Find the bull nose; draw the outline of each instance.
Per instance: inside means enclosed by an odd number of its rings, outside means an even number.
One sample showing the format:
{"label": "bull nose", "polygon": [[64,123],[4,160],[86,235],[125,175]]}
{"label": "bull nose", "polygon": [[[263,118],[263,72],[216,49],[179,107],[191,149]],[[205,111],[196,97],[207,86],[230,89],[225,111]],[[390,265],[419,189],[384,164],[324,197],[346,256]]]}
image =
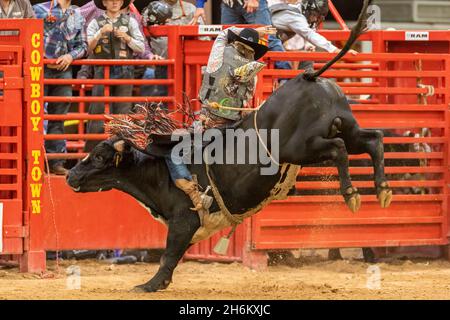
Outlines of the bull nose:
{"label": "bull nose", "polygon": [[65,177],[66,179],[66,183],[70,185],[71,181],[73,182],[72,179],[73,181],[72,177],[72,173],[70,169]]}
{"label": "bull nose", "polygon": [[69,171],[69,172],[66,176],[66,183],[76,192],[80,191],[80,187],[79,183],[77,183],[76,179],[73,178],[73,175],[71,171]]}

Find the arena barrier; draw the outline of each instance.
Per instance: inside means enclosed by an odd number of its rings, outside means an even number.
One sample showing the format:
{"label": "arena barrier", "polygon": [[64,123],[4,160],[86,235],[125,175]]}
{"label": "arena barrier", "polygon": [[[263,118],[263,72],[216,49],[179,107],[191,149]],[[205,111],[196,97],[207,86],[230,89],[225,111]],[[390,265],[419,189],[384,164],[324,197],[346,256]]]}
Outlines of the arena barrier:
{"label": "arena barrier", "polygon": [[[362,195],[362,209],[354,215],[346,208],[340,195],[336,195],[337,182],[333,180],[337,170],[327,167],[304,167],[296,183],[297,194],[284,201],[276,201],[260,213],[245,221],[233,236],[227,256],[218,256],[211,251],[217,241],[227,230],[191,248],[184,258],[220,261],[240,261],[255,268],[267,266],[267,251],[305,248],[374,247],[448,244],[448,156],[450,84],[450,32],[433,31],[417,34],[423,41],[412,41],[405,31],[370,31],[361,38],[370,44],[374,53],[345,58],[324,75],[336,79],[347,95],[357,103],[352,108],[362,127],[390,129],[395,135],[384,140],[393,150],[386,150],[386,158],[392,162],[386,169],[395,193],[394,201],[389,209],[380,209],[374,195]],[[37,68],[51,62],[42,60],[41,22],[28,20],[5,20],[5,27],[20,30],[17,37],[0,38],[0,71],[4,70],[0,115],[1,130],[0,143],[0,194],[3,205],[3,243],[0,254],[19,257],[22,271],[42,271],[45,267],[45,251],[73,249],[164,248],[166,230],[129,196],[117,191],[98,193],[76,194],[66,185],[63,177],[44,174],[45,155],[43,145],[45,139],[68,139],[68,154],[50,154],[47,158],[65,158],[74,162],[85,155],[82,151],[86,139],[105,139],[105,135],[85,134],[83,121],[105,119],[102,115],[87,115],[86,103],[97,101],[109,103],[116,101],[164,101],[171,107],[183,102],[183,92],[191,99],[196,99],[201,81],[202,66],[206,65],[212,43],[200,36],[214,36],[223,26],[166,26],[149,29],[154,36],[169,36],[168,61],[136,61],[83,60],[75,64],[123,65],[168,65],[169,74],[166,80],[132,80],[133,85],[162,84],[169,86],[169,97],[108,97],[108,88],[103,98],[90,97],[87,93],[93,85],[102,83],[107,87],[129,81],[121,80],[64,80],[43,79],[43,72],[37,73]],[[274,70],[273,62],[277,60],[314,60],[316,68],[331,58],[333,54],[289,52],[285,53],[269,53],[265,59],[268,65],[259,76],[255,105],[262,103],[278,84],[278,79],[291,78],[301,71]],[[43,120],[78,121],[75,133],[67,133],[63,136],[43,135]],[[366,175],[373,173],[368,164],[350,167],[357,188],[370,192],[372,183]],[[43,97],[43,84],[72,84],[75,97]],[[43,104],[50,101],[70,101],[74,105],[68,115],[44,115]],[[338,42],[347,39],[349,31],[322,31],[329,38]],[[418,193],[407,195],[405,189],[417,189]],[[351,157],[352,160],[365,160],[366,156]],[[408,180],[403,176],[407,173],[416,174]],[[410,130],[410,136],[402,137],[404,130]],[[201,108],[197,101],[193,101],[194,108]],[[395,146],[409,149],[400,151]]]}

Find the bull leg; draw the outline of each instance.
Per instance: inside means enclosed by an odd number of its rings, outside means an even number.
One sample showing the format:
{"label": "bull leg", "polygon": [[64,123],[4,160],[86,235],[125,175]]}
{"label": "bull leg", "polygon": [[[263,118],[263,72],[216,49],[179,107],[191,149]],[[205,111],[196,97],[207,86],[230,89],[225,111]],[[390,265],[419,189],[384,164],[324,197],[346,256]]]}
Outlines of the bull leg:
{"label": "bull leg", "polygon": [[167,288],[172,280],[173,271],[184,254],[189,247],[192,237],[200,226],[200,221],[198,215],[191,212],[187,213],[183,213],[172,218],[169,222],[169,229],[167,239],[166,249],[160,260],[160,268],[153,278],[148,282],[138,286],[133,290],[136,292],[154,292],[158,290],[162,290]]}
{"label": "bull leg", "polygon": [[343,260],[341,253],[339,248],[331,248],[333,249],[329,249],[328,254],[328,259],[331,260]]}
{"label": "bull leg", "polygon": [[382,132],[378,130],[372,130],[356,128],[352,131],[352,135],[346,141],[347,150],[351,154],[355,154],[368,153],[372,159],[374,171],[374,179],[377,197],[382,208],[387,208],[390,204],[392,200],[392,191],[389,186],[384,171],[384,149],[382,140],[383,136]]}
{"label": "bull leg", "polygon": [[332,160],[334,161],[338,170],[341,194],[342,194],[347,205],[352,212],[356,212],[360,209],[361,199],[357,189],[352,186],[349,170],[348,165],[349,167],[348,155],[344,141],[340,138],[326,139],[320,136],[313,138],[309,146],[309,152],[319,157],[321,161]]}
{"label": "bull leg", "polygon": [[364,261],[368,263],[375,263],[376,261],[375,255],[374,251],[370,248],[362,248],[363,253]]}

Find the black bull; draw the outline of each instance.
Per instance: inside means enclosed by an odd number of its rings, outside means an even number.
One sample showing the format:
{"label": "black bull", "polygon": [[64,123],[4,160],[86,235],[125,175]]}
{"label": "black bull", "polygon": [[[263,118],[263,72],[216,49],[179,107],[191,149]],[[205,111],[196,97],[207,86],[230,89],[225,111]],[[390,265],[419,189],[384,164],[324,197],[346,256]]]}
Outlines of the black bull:
{"label": "black bull", "polygon": [[[372,159],[375,173],[375,188],[382,208],[388,206],[391,199],[391,193],[384,174],[382,135],[382,131],[361,129],[356,122],[345,97],[337,86],[331,80],[319,79],[315,82],[307,81],[300,76],[282,86],[268,101],[258,114],[258,128],[279,129],[280,139],[280,163],[289,163],[302,165],[331,160],[335,162],[339,172],[341,191],[346,202],[352,211],[358,211],[360,204],[359,193],[352,186],[348,169],[348,154],[369,153]],[[68,184],[78,192],[92,192],[116,188],[131,195],[151,209],[152,213],[163,217],[168,223],[169,230],[166,250],[161,260],[161,267],[153,279],[141,287],[147,291],[153,291],[167,287],[171,279],[174,268],[187,249],[194,234],[200,225],[199,217],[188,208],[192,205],[190,199],[171,182],[164,160],[151,158],[130,147],[116,150],[114,146],[124,147],[119,141],[107,140],[96,146],[87,159],[82,161],[69,172]],[[272,176],[260,176],[260,165],[220,165],[216,164],[211,166],[213,177],[230,212],[240,214],[254,207],[265,199],[279,178],[279,173]],[[209,185],[205,172],[205,165],[191,165],[190,170],[198,176],[199,183],[204,186]],[[253,118],[251,115],[238,126],[244,130],[253,128]],[[338,131],[335,136],[333,126],[340,122]],[[119,154],[122,159],[116,168],[116,158]],[[218,211],[218,205],[214,203],[211,212]]]}
{"label": "black bull", "polygon": [[[352,114],[349,104],[341,89],[331,80],[309,76],[300,75],[285,84],[271,96],[257,114],[257,128],[262,129],[279,129],[279,162],[303,165],[329,160],[334,161],[338,169],[340,181],[340,189],[346,203],[353,212],[360,208],[360,197],[356,189],[352,185],[348,168],[348,154],[357,154],[368,153],[373,160],[375,189],[381,206],[386,207],[391,203],[392,194],[384,173],[384,156],[381,131],[361,129]],[[200,217],[189,209],[192,205],[190,199],[171,182],[164,160],[147,156],[119,141],[111,139],[98,144],[88,157],[71,169],[67,178],[68,183],[76,192],[93,192],[115,188],[129,194],[149,208],[153,215],[162,217],[167,222],[168,230],[166,249],[161,259],[160,268],[154,277],[146,283],[137,287],[138,290],[153,291],[166,288],[171,281],[173,272],[179,261],[189,247],[192,237],[200,226]],[[244,164],[240,165],[224,164],[215,164],[210,167],[212,176],[229,211],[235,214],[241,214],[256,206],[268,197],[270,191],[280,178],[280,173],[264,176],[260,174],[261,164]],[[204,186],[209,185],[204,164],[188,166],[192,173],[196,174],[200,185]],[[236,127],[245,130],[254,128],[253,113]],[[209,212],[219,211],[218,205],[215,201]],[[271,150],[270,140],[267,147]]]}

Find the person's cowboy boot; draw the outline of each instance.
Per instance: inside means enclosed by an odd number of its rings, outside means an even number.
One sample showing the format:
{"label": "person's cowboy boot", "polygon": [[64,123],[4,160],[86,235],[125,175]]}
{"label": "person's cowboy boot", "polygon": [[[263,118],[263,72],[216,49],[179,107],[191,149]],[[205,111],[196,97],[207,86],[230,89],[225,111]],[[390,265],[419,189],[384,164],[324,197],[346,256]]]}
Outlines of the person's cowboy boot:
{"label": "person's cowboy boot", "polygon": [[186,179],[178,179],[175,181],[175,185],[189,196],[195,207],[190,209],[194,211],[204,210],[208,210],[212,203],[212,197],[201,193],[198,189],[198,184],[193,181],[190,181]]}

